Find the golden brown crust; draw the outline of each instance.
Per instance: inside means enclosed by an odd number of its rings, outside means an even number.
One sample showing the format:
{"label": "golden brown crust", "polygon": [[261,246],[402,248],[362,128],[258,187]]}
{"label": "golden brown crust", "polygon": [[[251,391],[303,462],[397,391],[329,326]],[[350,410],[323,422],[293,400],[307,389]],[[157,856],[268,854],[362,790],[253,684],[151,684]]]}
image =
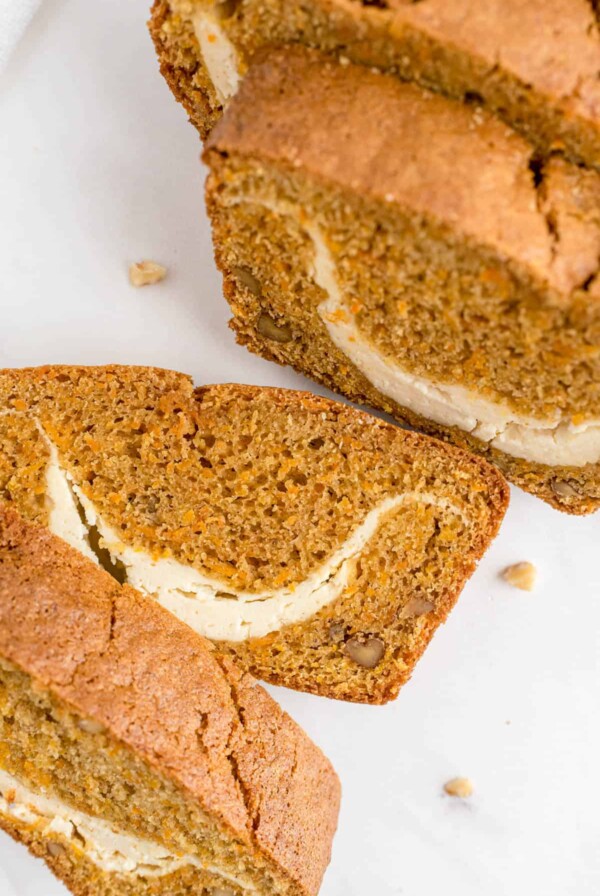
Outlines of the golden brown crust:
{"label": "golden brown crust", "polygon": [[[461,104],[356,66],[341,66],[315,51],[289,48],[273,51],[251,67],[225,115],[212,132],[206,144],[205,159],[210,162],[211,154],[237,154],[304,171],[309,176],[348,192],[381,201],[439,223],[472,244],[491,248],[540,287],[547,282],[563,301],[597,273],[600,250],[600,217],[571,207],[581,189],[579,171],[573,165],[557,172],[555,162],[545,183],[548,217],[537,193],[531,166],[532,148],[527,142],[483,110]],[[587,172],[592,181],[588,189],[596,199],[600,196],[600,176]],[[553,234],[548,221],[560,221],[560,235]],[[573,182],[565,190],[564,180]]]}
{"label": "golden brown crust", "polygon": [[[160,67],[160,71],[176,99],[184,106],[192,123],[200,132],[202,139],[206,138],[222,112],[210,85],[210,81],[199,58],[199,49],[190,27],[178,18],[175,23],[168,0],[155,0],[148,25],[149,31],[155,47]],[[182,32],[177,40],[173,40],[173,33]]]}
{"label": "golden brown crust", "polygon": [[530,0],[526,3],[516,0],[486,0],[485,4],[472,5],[468,0],[428,0],[416,4],[392,0],[393,17],[392,34],[411,28],[416,29],[442,44],[447,43],[489,68],[495,63],[498,68],[513,73],[521,83],[532,86],[535,91],[561,107],[565,114],[598,124],[599,98],[597,72],[600,65],[600,43],[587,0]]}
{"label": "golden brown crust", "polygon": [[[544,156],[558,147],[575,159],[597,167],[600,163],[600,91],[597,78],[600,55],[600,38],[589,0],[538,0],[525,4],[517,0],[491,0],[474,8],[468,0],[422,0],[418,4],[399,0],[375,4],[351,0],[307,0],[302,5],[286,0],[244,0],[225,6],[220,23],[245,65],[267,46],[300,43],[370,67],[375,67],[458,99],[477,98],[516,129],[526,136]],[[184,103],[193,122],[205,137],[222,112],[212,90],[191,23],[196,11],[214,6],[209,0],[171,0],[168,7],[160,0],[155,5],[150,26],[162,67],[178,99]]]}
{"label": "golden brown crust", "polygon": [[327,863],[338,812],[339,784],[330,764],[297,726],[248,675],[243,674],[227,658],[216,658],[210,644],[156,605],[144,599],[130,587],[121,585],[46,530],[24,522],[10,507],[0,509],[0,653],[76,712],[103,725],[115,738],[180,787],[247,847],[272,861],[280,874],[294,883],[301,892],[316,893]]}

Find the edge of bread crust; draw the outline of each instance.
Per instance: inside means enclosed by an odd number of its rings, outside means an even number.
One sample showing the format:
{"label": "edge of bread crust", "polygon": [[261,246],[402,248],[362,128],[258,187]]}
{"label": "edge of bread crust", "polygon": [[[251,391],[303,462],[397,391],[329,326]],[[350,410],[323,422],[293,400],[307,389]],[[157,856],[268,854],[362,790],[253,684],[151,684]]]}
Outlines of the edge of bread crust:
{"label": "edge of bread crust", "polygon": [[[55,877],[75,896],[129,896],[139,893],[139,883],[133,882],[131,887],[122,876],[111,874],[103,871],[83,855],[76,856],[71,850],[52,849],[51,842],[36,830],[12,822],[0,814],[0,829],[18,843],[24,846],[32,856],[43,861]],[[164,883],[168,880],[166,876],[160,883]]]}
{"label": "edge of bread crust", "polygon": [[[55,876],[59,880],[76,896],[88,896],[92,893],[104,896],[109,896],[108,891],[103,885],[108,876],[82,856],[76,864],[74,857],[66,854],[53,854],[46,839],[36,831],[32,829],[28,830],[23,826],[11,822],[0,814],[0,829],[10,836],[14,841],[23,845],[31,855],[43,861]],[[91,880],[95,889],[91,890]]]}
{"label": "edge of bread crust", "polygon": [[233,894],[233,890],[224,889],[219,886],[215,889],[212,882],[199,880],[197,874],[206,879],[208,875],[196,868],[169,872],[157,878],[142,878],[103,870],[78,849],[64,844],[60,834],[49,837],[36,828],[16,822],[0,813],[0,830],[25,847],[32,856],[43,861],[56,878],[75,896],[139,896],[145,894],[153,896],[214,896],[215,892],[229,893]]}
{"label": "edge of bread crust", "polygon": [[199,48],[196,49],[195,58],[185,60],[183,56],[176,52],[174,44],[170,44],[165,35],[164,28],[173,15],[168,0],[154,0],[147,26],[156,51],[160,71],[175,98],[184,108],[188,114],[190,123],[199,131],[202,140],[206,139],[221,115],[222,109],[212,101],[207,73],[202,79],[203,84],[195,83],[194,76],[203,65]]}
{"label": "edge of bread crust", "polygon": [[[321,751],[250,675],[241,672],[227,657],[218,657],[210,644],[162,608],[123,585],[43,527],[25,522],[12,508],[0,504],[0,653],[67,706],[101,724],[114,738],[187,793],[228,832],[292,885],[292,893],[316,894],[330,857],[331,841],[337,824],[340,790],[337,774]],[[160,730],[146,724],[156,717],[156,693],[163,695]],[[198,712],[203,720],[201,744],[198,738]]]}
{"label": "edge of bread crust", "polygon": [[[558,149],[574,162],[594,168],[599,168],[597,129],[583,113],[575,114],[571,106],[578,96],[578,86],[572,93],[545,96],[544,78],[531,89],[526,73],[497,65],[492,69],[470,49],[441,41],[437,34],[431,35],[424,21],[407,19],[391,4],[372,1],[363,3],[317,4],[305,11],[301,5],[299,14],[312,15],[323,29],[323,19],[332,16],[333,20],[322,39],[318,28],[306,34],[301,22],[279,34],[258,34],[258,44],[252,54],[261,53],[267,45],[305,43],[337,58],[349,57],[356,63],[396,75],[400,80],[413,82],[436,93],[462,101],[480,89],[482,103],[493,114],[536,146],[536,156],[549,157]],[[221,114],[222,108],[215,95],[190,23],[178,12],[183,7],[165,0],[153,0],[149,30],[156,49],[161,71],[176,99],[186,108],[191,122],[205,140]],[[586,0],[591,8],[587,31],[600,17],[598,0]],[[259,17],[266,12],[257,3]],[[275,24],[266,17],[272,31]],[[546,19],[543,24],[547,29],[551,23]],[[448,65],[451,69],[450,77],[445,73]],[[373,44],[378,45],[378,51],[371,50]],[[186,48],[182,53],[181,38]]]}

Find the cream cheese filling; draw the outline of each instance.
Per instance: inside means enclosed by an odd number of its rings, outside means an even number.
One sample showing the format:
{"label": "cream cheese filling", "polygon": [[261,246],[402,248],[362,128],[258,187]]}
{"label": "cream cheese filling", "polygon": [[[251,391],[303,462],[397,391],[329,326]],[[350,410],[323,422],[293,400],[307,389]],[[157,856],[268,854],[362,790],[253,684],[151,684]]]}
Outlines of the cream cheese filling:
{"label": "cream cheese filling", "polygon": [[53,533],[58,534],[65,541],[82,552],[87,557],[97,562],[97,558],[89,545],[86,528],[78,511],[68,479],[60,465],[58,451],[55,445],[48,437],[40,423],[36,421],[37,427],[47,447],[49,454],[49,458],[46,468],[46,498],[49,514],[49,521],[48,526]]}
{"label": "cream cheese filling", "polygon": [[374,345],[360,330],[345,300],[337,278],[335,263],[322,230],[314,221],[307,220],[291,203],[276,202],[252,195],[241,200],[235,199],[232,204],[244,201],[263,206],[278,215],[292,217],[311,239],[313,247],[313,280],[327,295],[318,307],[318,312],[333,342],[377,390],[401,406],[444,426],[455,426],[497,449],[524,460],[552,466],[582,466],[600,461],[600,419],[592,419],[578,425],[569,420],[562,419],[559,411],[553,418],[545,419],[520,415],[501,402],[490,401],[474,391],[461,386],[442,383],[412,374]]}
{"label": "cream cheese filling", "polygon": [[416,502],[440,506],[459,512],[445,501],[425,492],[408,492],[385,499],[372,509],[341,546],[328,560],[295,586],[258,593],[229,589],[225,591],[223,582],[205,575],[195,568],[168,557],[153,558],[149,553],[124,544],[118,533],[99,516],[93,504],[58,462],[55,446],[46,471],[46,483],[52,508],[49,525],[52,532],[98,562],[90,547],[84,525],[77,531],[75,517],[80,519],[76,501],[82,507],[87,525],[96,527],[103,545],[109,552],[113,561],[125,566],[127,582],[139,591],[152,596],[164,607],[196,631],[214,641],[243,641],[249,638],[260,638],[287,625],[305,621],[340,596],[352,579],[358,557],[375,534],[387,514],[404,504]]}
{"label": "cream cheese filling", "polygon": [[58,837],[66,840],[69,846],[82,853],[99,868],[107,872],[146,877],[167,875],[185,866],[192,865],[220,876],[225,881],[250,889],[249,885],[192,855],[175,855],[159,844],[121,831],[102,819],[78,811],[57,798],[44,795],[30,789],[9,773],[0,768],[0,814],[30,827],[35,827],[43,837]]}
{"label": "cream cheese filling", "polygon": [[204,7],[198,10],[193,17],[192,22],[195,34],[198,41],[207,73],[212,83],[218,102],[224,107],[237,91],[240,81],[238,53],[217,19],[213,8]]}
{"label": "cream cheese filling", "polygon": [[[54,533],[98,562],[89,544],[86,527],[96,527],[103,547],[109,551],[113,562],[122,564],[126,572],[126,581],[138,590],[155,598],[164,607],[196,631],[212,640],[240,641],[264,636],[285,626],[307,620],[342,594],[355,575],[356,561],[387,515],[406,503],[418,503],[437,506],[461,515],[461,511],[446,500],[426,492],[407,492],[386,498],[372,509],[331,557],[296,585],[259,593],[227,589],[221,581],[207,576],[195,568],[168,557],[154,558],[147,552],[125,544],[117,532],[100,517],[94,505],[61,465],[56,448],[45,434],[50,452],[46,473],[47,496],[51,507],[49,527]],[[81,521],[77,503],[83,510],[85,526]]]}

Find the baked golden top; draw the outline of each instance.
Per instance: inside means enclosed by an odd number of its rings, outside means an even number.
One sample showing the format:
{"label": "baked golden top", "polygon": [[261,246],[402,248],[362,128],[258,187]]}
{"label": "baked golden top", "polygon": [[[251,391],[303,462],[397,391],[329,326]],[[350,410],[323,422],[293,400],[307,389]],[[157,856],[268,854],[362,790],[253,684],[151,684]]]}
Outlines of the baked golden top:
{"label": "baked golden top", "polygon": [[407,24],[460,49],[486,63],[491,71],[494,66],[508,70],[543,94],[568,101],[572,113],[596,121],[600,119],[600,39],[590,0],[486,0],[482,3],[474,3],[469,0],[388,0],[387,4],[393,16],[392,33]]}
{"label": "baked golden top", "polygon": [[506,257],[507,265],[551,286],[564,298],[596,275],[600,250],[600,174],[583,171],[557,157],[537,170],[529,143],[478,106],[460,103],[358,66],[338,64],[313,51],[292,47],[272,51],[251,67],[227,111],[210,136],[206,152],[237,153],[297,169],[353,193],[375,198],[425,217],[473,243],[487,246]]}
{"label": "baked golden top", "polygon": [[241,673],[231,661],[214,653],[210,644],[157,605],[142,598],[133,588],[118,585],[110,576],[45,529],[25,522],[10,507],[0,507],[0,654],[81,715],[101,724],[120,742],[177,785],[243,843],[273,860],[280,870],[308,894],[316,892],[329,857],[331,839],[336,826],[339,801],[339,782],[327,759],[251,677]]}

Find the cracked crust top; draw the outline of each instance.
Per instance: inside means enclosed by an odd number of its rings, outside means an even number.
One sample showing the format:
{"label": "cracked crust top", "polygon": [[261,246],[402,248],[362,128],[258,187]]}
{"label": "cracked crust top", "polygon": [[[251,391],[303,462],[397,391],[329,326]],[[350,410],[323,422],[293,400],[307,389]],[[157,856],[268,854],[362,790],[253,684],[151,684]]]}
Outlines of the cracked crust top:
{"label": "cracked crust top", "polygon": [[287,0],[236,0],[225,3],[214,0],[155,0],[150,26],[164,76],[204,137],[209,133],[224,109],[216,94],[195,35],[193,20],[198,12],[214,9],[224,32],[238,53],[241,75],[260,48],[298,43],[314,47],[345,59],[397,75],[402,81],[414,81],[456,99],[477,98],[536,145],[537,151],[545,157],[559,149],[571,158],[598,168],[600,163],[600,33],[597,26],[598,4],[592,0],[490,0],[477,4],[467,0],[305,0],[300,4]]}
{"label": "cracked crust top", "polygon": [[600,65],[600,44],[589,0],[493,0],[473,4],[470,0],[428,0],[421,2],[402,0],[387,0],[386,4],[393,16],[392,32],[408,24],[487,63],[489,77],[493,76],[494,69],[502,68],[517,74],[524,84],[531,85],[543,95],[562,98],[570,107],[572,113],[597,121],[600,107],[600,86],[598,82],[598,69]]}
{"label": "cracked crust top", "polygon": [[159,606],[141,598],[133,588],[123,586],[45,529],[25,522],[11,508],[0,507],[0,654],[80,714],[97,722],[159,772],[182,788],[250,850],[274,865],[274,872],[290,882],[294,893],[316,894],[327,863],[339,807],[339,782],[328,761],[301,730],[253,680],[226,658],[217,656],[209,644]]}
{"label": "cracked crust top", "polygon": [[[554,288],[563,298],[579,287],[588,287],[597,271],[600,248],[600,175],[584,171],[559,159],[552,159],[543,167],[536,166],[530,144],[480,107],[462,104],[354,65],[342,66],[313,51],[290,47],[272,51],[252,66],[226,113],[209,137],[206,153],[238,153],[305,170],[309,174],[350,191],[399,205],[444,225],[467,240],[486,245],[503,255],[511,263]],[[563,189],[566,180],[572,181],[569,190]]]}

